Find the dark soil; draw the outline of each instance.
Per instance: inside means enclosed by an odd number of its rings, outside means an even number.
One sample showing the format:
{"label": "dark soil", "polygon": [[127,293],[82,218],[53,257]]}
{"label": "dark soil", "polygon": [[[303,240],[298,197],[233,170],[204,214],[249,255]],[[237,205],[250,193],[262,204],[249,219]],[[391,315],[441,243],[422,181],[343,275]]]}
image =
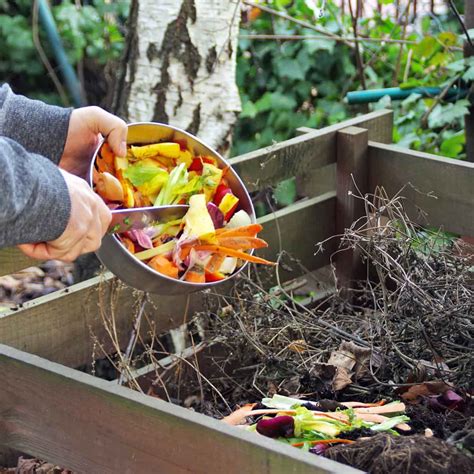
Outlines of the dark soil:
{"label": "dark soil", "polygon": [[372,474],[468,474],[474,472],[474,459],[463,454],[454,447],[436,438],[428,438],[418,435],[406,437],[397,437],[387,434],[379,434],[369,439],[362,440],[350,445],[332,447],[324,452],[325,457],[354,467]]}

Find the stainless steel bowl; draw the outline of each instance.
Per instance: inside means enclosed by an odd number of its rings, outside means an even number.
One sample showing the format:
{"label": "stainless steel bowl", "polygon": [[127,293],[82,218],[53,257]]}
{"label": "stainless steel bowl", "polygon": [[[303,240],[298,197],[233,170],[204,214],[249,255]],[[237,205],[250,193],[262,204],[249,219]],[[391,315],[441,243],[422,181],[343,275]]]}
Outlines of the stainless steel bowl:
{"label": "stainless steel bowl", "polygon": [[[100,249],[96,252],[98,257],[105,267],[125,283],[137,289],[152,293],[171,295],[176,294],[185,294],[217,286],[234,277],[246,267],[247,262],[233,274],[224,280],[210,283],[191,283],[170,278],[157,272],[136,258],[123,246],[115,235],[106,235],[103,239]],[[192,135],[178,128],[168,125],[157,123],[148,123],[133,123],[128,125],[128,134],[127,143],[132,144],[148,144],[177,139],[185,139],[190,150],[195,155],[205,155],[215,157],[221,168],[229,165],[225,159],[214,150]],[[246,211],[250,216],[252,221],[256,221],[254,208],[247,190],[234,170],[230,168],[226,176],[233,193],[239,198],[240,208]],[[97,155],[102,145],[102,142],[94,154],[89,173],[89,184],[93,187],[93,169]]]}

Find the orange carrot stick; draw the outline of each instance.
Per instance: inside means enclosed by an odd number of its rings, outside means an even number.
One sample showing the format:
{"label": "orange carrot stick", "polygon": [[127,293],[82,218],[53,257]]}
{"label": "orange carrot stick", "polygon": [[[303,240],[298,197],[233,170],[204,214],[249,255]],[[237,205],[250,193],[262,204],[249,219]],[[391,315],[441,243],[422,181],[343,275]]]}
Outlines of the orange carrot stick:
{"label": "orange carrot stick", "polygon": [[222,247],[229,248],[237,250],[243,250],[263,248],[268,247],[268,244],[264,240],[254,237],[228,237],[226,235],[217,237],[218,245]]}
{"label": "orange carrot stick", "polygon": [[211,258],[206,266],[205,270],[209,273],[216,273],[220,268],[222,264],[226,257],[224,255],[220,254],[214,254]]}
{"label": "orange carrot stick", "polygon": [[406,407],[405,408],[405,404],[400,402],[401,403],[397,403],[380,406],[364,407],[358,408],[354,408],[355,413],[367,413],[376,414],[393,413],[404,412]]}
{"label": "orange carrot stick", "polygon": [[157,255],[151,259],[148,263],[149,266],[155,270],[171,278],[178,279],[178,268],[169,260],[165,257],[161,255]]}
{"label": "orange carrot stick", "polygon": [[264,228],[259,224],[250,224],[250,225],[229,229],[224,227],[216,230],[216,236],[235,237],[254,237]]}
{"label": "orange carrot stick", "polygon": [[262,258],[251,255],[244,252],[215,245],[198,245],[193,248],[197,251],[208,251],[234,257],[255,263],[270,265],[275,265],[277,263],[266,260]]}
{"label": "orange carrot stick", "polygon": [[195,283],[205,283],[205,274],[203,273],[197,272],[190,270],[188,270],[184,279],[185,281]]}
{"label": "orange carrot stick", "polygon": [[379,402],[373,403],[350,402],[341,402],[341,404],[349,408],[356,408],[373,407],[377,407],[385,405],[386,401],[387,400],[380,400]]}
{"label": "orange carrot stick", "polygon": [[314,444],[334,444],[338,443],[351,444],[355,442],[353,440],[341,439],[328,439],[326,440],[314,440],[303,442],[293,443],[292,446],[296,447],[300,447],[304,445],[305,443]]}

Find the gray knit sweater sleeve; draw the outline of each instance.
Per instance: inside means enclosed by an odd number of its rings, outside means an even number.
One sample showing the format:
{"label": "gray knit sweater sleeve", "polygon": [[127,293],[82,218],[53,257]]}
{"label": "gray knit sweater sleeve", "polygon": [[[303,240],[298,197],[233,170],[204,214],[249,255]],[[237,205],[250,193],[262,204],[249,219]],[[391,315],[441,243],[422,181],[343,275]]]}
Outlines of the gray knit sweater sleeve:
{"label": "gray knit sweater sleeve", "polygon": [[70,115],[69,110],[51,106],[19,96],[15,96],[7,86],[1,86],[0,91],[0,248],[23,243],[38,242],[54,240],[62,234],[69,220],[71,205],[66,183],[56,164],[60,159],[66,139]]}
{"label": "gray knit sweater sleeve", "polygon": [[72,109],[48,105],[36,100],[29,99],[20,95],[15,95],[6,83],[0,87],[0,136],[7,137],[19,143],[28,151],[45,156],[57,164],[62,154],[67,136],[70,117]]}

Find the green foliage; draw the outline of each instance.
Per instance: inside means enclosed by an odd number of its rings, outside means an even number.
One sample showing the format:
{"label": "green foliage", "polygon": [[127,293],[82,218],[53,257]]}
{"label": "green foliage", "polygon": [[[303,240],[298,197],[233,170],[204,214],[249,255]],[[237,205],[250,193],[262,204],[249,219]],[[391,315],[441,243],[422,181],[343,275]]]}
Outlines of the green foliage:
{"label": "green foliage", "polygon": [[[356,70],[355,49],[329,39],[286,41],[251,40],[243,38],[239,43],[237,78],[242,100],[242,112],[235,132],[233,154],[240,154],[293,136],[297,127],[304,126],[319,128],[367,111],[364,107],[347,105],[343,99],[348,91],[362,89],[360,74]],[[444,87],[450,84],[457,86],[474,79],[474,58],[463,60],[461,48],[464,38],[458,31],[458,24],[451,18],[438,18],[424,17],[404,35],[401,21],[375,12],[371,16],[359,19],[359,35],[374,38],[404,39],[414,43],[402,45],[395,43],[360,43],[360,49],[365,66],[363,72],[367,89],[398,86],[404,88],[425,86]],[[468,99],[461,97],[456,102],[438,101],[435,97],[425,98],[415,94],[403,101],[392,103],[387,97],[368,108],[392,107],[395,113],[394,141],[411,148],[458,158],[464,158],[465,137],[462,131],[464,115],[468,112]],[[242,25],[241,34],[272,34],[321,36],[315,32],[283,19],[263,13],[247,19]],[[328,1],[328,13],[317,25],[341,36],[353,36],[350,17],[341,15],[333,1]],[[266,3],[276,10],[282,10],[299,19],[315,24],[315,14],[304,1],[273,0]]]}
{"label": "green foliage", "polygon": [[[239,154],[286,139],[293,135],[298,126],[318,127],[337,122],[348,117],[348,109],[342,102],[342,92],[355,72],[355,68],[349,56],[348,47],[328,40],[287,42],[267,41],[254,41],[242,38],[239,43],[237,70],[237,82],[241,92],[242,110],[236,129],[233,154]],[[241,34],[259,34],[275,32],[279,34],[312,34],[307,30],[283,20],[271,18],[267,15],[261,15],[258,19],[241,29]],[[294,6],[289,11],[294,12],[295,8],[312,15],[305,2],[293,2]],[[274,3],[278,6],[288,3],[279,1]]]}
{"label": "green foliage", "polygon": [[[99,70],[107,61],[116,60],[120,55],[125,41],[121,26],[128,12],[130,0],[121,0],[117,2],[106,2],[102,0],[94,0],[79,8],[71,0],[64,0],[51,9],[70,61],[74,65],[85,59],[98,65]],[[0,63],[0,77],[2,81],[10,83],[17,92],[52,103],[59,104],[60,100],[40,58],[33,39],[32,28],[32,2],[28,0],[18,0],[12,1],[0,0],[0,49],[2,56]],[[37,25],[41,44],[53,66],[58,69],[41,25]]]}
{"label": "green foliage", "polygon": [[[108,60],[119,59],[123,46],[123,37],[116,22],[106,20],[111,15],[123,12],[123,6],[128,2],[118,2],[112,10],[113,4],[107,4],[102,0],[95,2],[94,6],[88,5],[78,8],[69,1],[64,1],[54,8],[54,14],[71,63],[76,64],[85,56],[96,59],[99,64],[105,64]],[[108,15],[104,15],[107,11]]]}

